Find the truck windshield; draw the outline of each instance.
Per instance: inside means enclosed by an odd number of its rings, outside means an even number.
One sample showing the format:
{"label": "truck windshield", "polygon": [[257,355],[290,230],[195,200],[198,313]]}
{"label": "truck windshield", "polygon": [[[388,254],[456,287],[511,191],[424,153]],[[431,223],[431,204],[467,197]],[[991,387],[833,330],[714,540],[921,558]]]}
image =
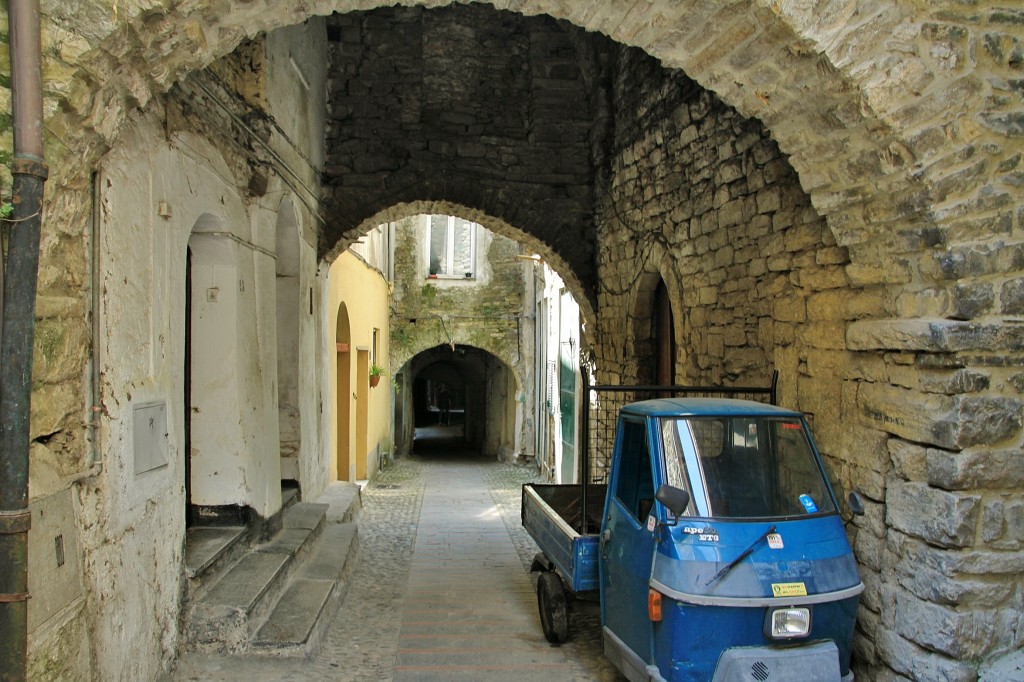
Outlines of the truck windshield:
{"label": "truck windshield", "polygon": [[691,492],[692,503],[688,512],[699,516],[737,518],[786,517],[836,511],[833,501],[800,419],[737,417],[670,418],[662,420],[662,434],[666,459],[667,483]]}

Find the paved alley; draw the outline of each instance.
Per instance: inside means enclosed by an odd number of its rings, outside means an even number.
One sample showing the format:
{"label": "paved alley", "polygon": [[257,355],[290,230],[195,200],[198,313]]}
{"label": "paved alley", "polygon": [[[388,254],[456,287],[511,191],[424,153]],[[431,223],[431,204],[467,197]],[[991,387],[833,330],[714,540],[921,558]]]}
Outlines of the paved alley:
{"label": "paved alley", "polygon": [[231,682],[330,680],[361,681],[475,680],[616,681],[621,679],[602,654],[596,605],[576,603],[569,643],[552,647],[544,638],[537,615],[534,581],[528,573],[529,561],[537,550],[519,520],[520,486],[535,473],[529,468],[437,453],[402,459],[390,467],[362,492],[363,511],[358,524],[363,555],[353,575],[349,591],[316,656],[308,660],[187,654],[170,680],[220,680]]}

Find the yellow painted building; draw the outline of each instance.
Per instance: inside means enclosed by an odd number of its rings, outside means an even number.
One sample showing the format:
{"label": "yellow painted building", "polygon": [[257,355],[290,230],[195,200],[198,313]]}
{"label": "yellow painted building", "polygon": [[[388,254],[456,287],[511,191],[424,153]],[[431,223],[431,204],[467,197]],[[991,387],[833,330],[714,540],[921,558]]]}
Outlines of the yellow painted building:
{"label": "yellow painted building", "polygon": [[[342,253],[331,266],[328,275],[328,335],[333,329],[336,351],[329,356],[328,381],[330,388],[330,407],[325,406],[330,418],[330,478],[345,481],[369,480],[378,469],[381,456],[391,449],[391,370],[389,364],[389,307],[391,288],[381,268],[370,264],[372,260],[384,260],[388,251],[384,248],[380,258],[365,259],[351,250]],[[375,365],[385,370],[376,386],[372,385],[371,370]]]}

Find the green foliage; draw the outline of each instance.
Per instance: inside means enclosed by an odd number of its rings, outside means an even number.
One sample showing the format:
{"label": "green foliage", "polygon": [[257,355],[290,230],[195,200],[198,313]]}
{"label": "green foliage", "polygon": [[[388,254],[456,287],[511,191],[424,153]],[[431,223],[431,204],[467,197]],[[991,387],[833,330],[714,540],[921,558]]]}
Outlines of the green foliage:
{"label": "green foliage", "polygon": [[421,295],[427,304],[432,303],[436,297],[437,293],[437,287],[433,284],[427,283],[423,285],[421,291]]}
{"label": "green foliage", "polygon": [[369,371],[369,377],[378,377],[382,376],[387,373],[384,368],[374,363],[370,366]]}
{"label": "green foliage", "polygon": [[403,328],[397,328],[392,330],[392,342],[394,345],[402,347],[408,345],[411,337],[407,329]]}

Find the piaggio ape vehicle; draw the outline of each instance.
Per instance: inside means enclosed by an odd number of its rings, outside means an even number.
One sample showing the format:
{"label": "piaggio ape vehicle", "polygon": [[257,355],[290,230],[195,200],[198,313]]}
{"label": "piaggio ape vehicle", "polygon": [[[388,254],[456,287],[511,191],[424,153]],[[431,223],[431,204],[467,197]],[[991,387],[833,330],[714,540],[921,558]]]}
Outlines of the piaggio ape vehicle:
{"label": "piaggio ape vehicle", "polygon": [[[573,597],[599,597],[605,653],[630,681],[749,680],[851,681],[850,655],[861,582],[836,499],[803,414],[764,403],[722,398],[671,398],[625,404],[619,412],[607,483],[592,484],[589,465],[582,485],[525,484],[523,491],[523,523],[541,550],[533,562],[538,575],[538,603],[542,626],[548,641],[559,642],[568,637],[568,611]],[[863,513],[858,496],[850,494],[851,511]]]}

